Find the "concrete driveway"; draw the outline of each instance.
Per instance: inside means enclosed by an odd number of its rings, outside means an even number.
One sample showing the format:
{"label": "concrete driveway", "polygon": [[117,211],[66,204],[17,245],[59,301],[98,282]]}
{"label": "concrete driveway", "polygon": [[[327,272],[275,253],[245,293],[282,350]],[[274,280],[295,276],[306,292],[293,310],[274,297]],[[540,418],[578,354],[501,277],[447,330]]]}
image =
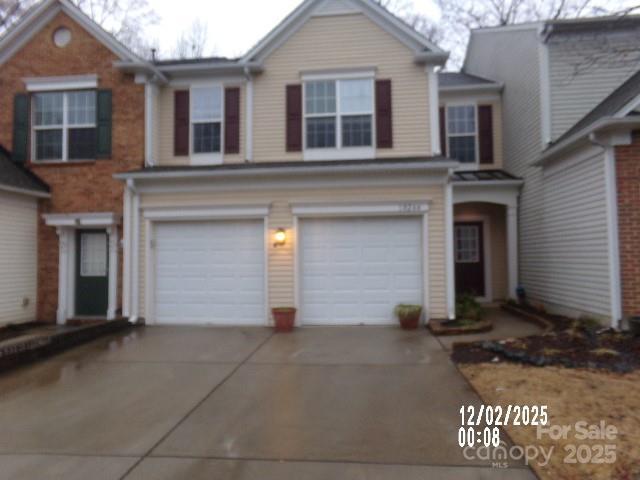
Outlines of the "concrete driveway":
{"label": "concrete driveway", "polygon": [[291,334],[274,335],[270,329],[248,328],[147,327],[97,341],[64,354],[0,377],[0,480],[9,479],[173,479],[381,479],[534,479],[524,466],[502,471],[481,461],[465,459],[457,443],[460,405],[479,404],[479,399],[451,363],[442,345],[424,330],[408,333],[396,328],[306,328]]}

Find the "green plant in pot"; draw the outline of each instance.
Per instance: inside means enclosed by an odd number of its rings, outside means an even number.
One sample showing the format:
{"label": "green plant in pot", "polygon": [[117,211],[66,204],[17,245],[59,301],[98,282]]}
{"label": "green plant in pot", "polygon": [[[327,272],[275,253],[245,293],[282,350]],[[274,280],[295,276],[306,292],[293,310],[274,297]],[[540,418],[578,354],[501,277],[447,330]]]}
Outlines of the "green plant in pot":
{"label": "green plant in pot", "polygon": [[419,324],[422,313],[422,306],[418,305],[400,304],[395,307],[394,312],[397,317],[402,328],[406,330],[410,330],[417,329]]}
{"label": "green plant in pot", "polygon": [[280,333],[285,332],[291,332],[293,329],[295,324],[296,308],[290,307],[276,307],[272,309],[272,314],[274,322],[275,331]]}
{"label": "green plant in pot", "polygon": [[456,315],[457,321],[460,325],[471,324],[481,321],[484,315],[484,310],[480,304],[472,294],[463,294],[458,297],[456,303]]}

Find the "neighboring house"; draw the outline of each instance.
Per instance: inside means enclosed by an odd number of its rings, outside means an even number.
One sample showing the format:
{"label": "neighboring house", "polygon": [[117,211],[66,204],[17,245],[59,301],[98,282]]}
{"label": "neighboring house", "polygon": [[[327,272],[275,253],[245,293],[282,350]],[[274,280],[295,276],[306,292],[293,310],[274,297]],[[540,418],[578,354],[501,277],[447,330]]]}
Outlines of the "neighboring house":
{"label": "neighboring house", "polygon": [[[631,131],[636,127],[633,115],[638,95],[636,74],[640,23],[638,16],[544,22],[472,31],[463,72],[493,79],[503,85],[502,98],[504,125],[504,165],[507,171],[524,179],[520,205],[520,281],[529,300],[548,309],[575,316],[586,315],[607,319],[617,326],[623,317],[640,313],[640,298],[634,265],[638,263],[632,250],[637,223],[637,184],[627,176],[635,169]],[[618,166],[618,183],[616,187],[616,162]]]}
{"label": "neighboring house", "polygon": [[[503,171],[501,85],[470,76],[440,76],[441,88],[436,70],[446,62],[447,54],[371,0],[306,0],[243,57],[147,62],[135,57],[65,0],[47,0],[35,8],[0,41],[0,140],[13,145],[15,161],[23,162],[51,185],[51,199],[42,204],[39,232],[39,319],[63,322],[74,316],[117,316],[121,289],[123,316],[153,324],[268,325],[270,307],[297,306],[299,324],[390,324],[397,303],[424,304],[426,318],[455,318],[455,290],[491,300],[514,296],[517,284],[517,201],[521,180]],[[123,256],[121,285],[118,280],[120,252]]]}
{"label": "neighboring house", "polygon": [[72,317],[116,317],[119,307],[119,228],[122,209],[123,184],[111,177],[114,173],[138,168],[143,165],[145,151],[144,138],[145,85],[136,79],[136,71],[154,71],[153,67],[136,57],[66,0],[46,0],[31,9],[0,40],[0,142],[11,147],[14,162],[21,164],[36,174],[51,187],[50,197],[40,202],[37,238],[31,239],[30,244],[38,247],[38,295],[37,315],[38,320],[63,322]]}
{"label": "neighboring house", "polygon": [[0,326],[8,324],[34,321],[36,317],[36,306],[38,281],[37,268],[37,256],[38,200],[49,198],[49,187],[32,173],[11,161],[9,152],[0,146],[0,263],[1,267],[0,284]]}

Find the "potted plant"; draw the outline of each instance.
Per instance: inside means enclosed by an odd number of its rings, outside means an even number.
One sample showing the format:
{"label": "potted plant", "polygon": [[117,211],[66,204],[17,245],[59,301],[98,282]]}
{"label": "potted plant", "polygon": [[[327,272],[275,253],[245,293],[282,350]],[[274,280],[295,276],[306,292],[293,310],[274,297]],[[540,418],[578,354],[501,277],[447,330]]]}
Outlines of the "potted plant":
{"label": "potted plant", "polygon": [[463,294],[456,300],[456,315],[457,321],[461,324],[468,324],[481,321],[484,315],[484,310],[480,304],[472,294]]}
{"label": "potted plant", "polygon": [[272,309],[272,315],[274,320],[275,332],[292,332],[295,322],[296,308],[290,307],[277,307]]}
{"label": "potted plant", "polygon": [[417,329],[419,324],[422,312],[422,306],[418,305],[402,304],[398,304],[395,308],[394,312],[397,317],[402,328],[406,330],[410,330]]}

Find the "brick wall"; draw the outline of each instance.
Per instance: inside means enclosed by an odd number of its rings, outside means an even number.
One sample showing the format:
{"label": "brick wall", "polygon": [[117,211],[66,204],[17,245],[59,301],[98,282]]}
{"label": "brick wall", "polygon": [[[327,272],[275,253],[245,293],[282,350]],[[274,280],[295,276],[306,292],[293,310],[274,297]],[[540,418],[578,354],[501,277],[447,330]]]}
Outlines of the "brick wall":
{"label": "brick wall", "polygon": [[619,234],[620,242],[620,259],[622,283],[623,316],[640,315],[640,177],[640,132],[635,132],[633,136],[633,143],[628,146],[622,146],[616,147],[616,166],[618,197]]}
{"label": "brick wall", "polygon": [[[36,77],[97,74],[99,88],[111,89],[113,94],[112,137],[112,158],[80,164],[29,165],[32,170],[52,187],[51,200],[41,201],[39,213],[104,212],[122,212],[123,183],[112,178],[113,173],[139,168],[144,164],[144,86],[135,83],[132,75],[123,73],[113,68],[116,55],[65,14],[60,13],[6,63],[0,67],[0,144],[12,148],[13,94],[25,91],[24,77]],[[56,316],[58,288],[58,239],[54,228],[45,226],[40,215],[38,238],[39,247],[38,296],[38,321],[54,321]],[[62,26],[68,27],[72,34],[71,42],[64,48],[56,47],[52,39],[54,30]]]}

